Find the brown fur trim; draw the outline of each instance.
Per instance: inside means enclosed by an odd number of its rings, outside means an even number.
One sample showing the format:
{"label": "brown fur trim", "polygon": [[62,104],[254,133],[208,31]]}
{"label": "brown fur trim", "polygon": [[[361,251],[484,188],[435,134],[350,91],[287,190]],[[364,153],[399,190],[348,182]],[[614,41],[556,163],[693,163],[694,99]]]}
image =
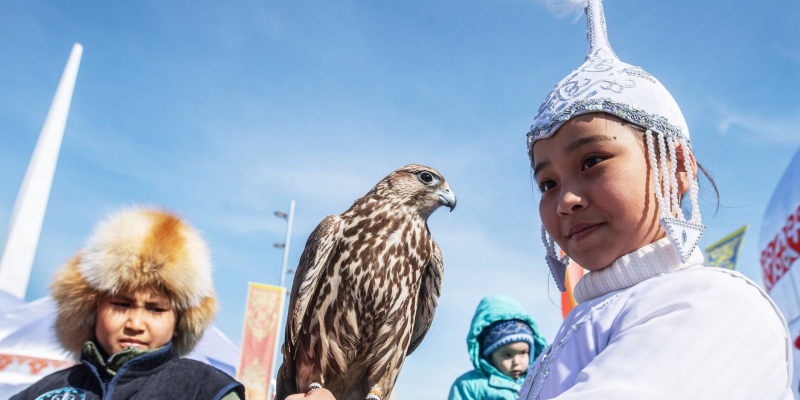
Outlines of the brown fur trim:
{"label": "brown fur trim", "polygon": [[58,305],[56,328],[57,337],[64,348],[74,354],[78,354],[86,341],[93,339],[98,303],[104,296],[145,289],[150,289],[169,297],[177,315],[175,345],[180,355],[188,354],[200,339],[206,327],[213,321],[217,305],[213,290],[210,259],[205,243],[194,230],[174,214],[163,211],[135,209],[123,211],[108,218],[97,226],[84,249],[57,273],[52,285],[53,295]]}
{"label": "brown fur trim", "polygon": [[58,305],[58,310],[55,325],[56,336],[62,346],[73,355],[79,354],[86,342],[93,339],[98,305],[101,298],[100,293],[93,289],[81,275],[77,267],[81,259],[80,253],[73,258],[56,274],[51,287],[53,297]]}
{"label": "brown fur trim", "polygon": [[192,308],[180,313],[177,324],[176,329],[177,334],[173,341],[179,355],[183,356],[189,353],[201,338],[207,326],[211,324],[215,317],[217,306],[217,300],[213,297],[205,297],[200,305]]}

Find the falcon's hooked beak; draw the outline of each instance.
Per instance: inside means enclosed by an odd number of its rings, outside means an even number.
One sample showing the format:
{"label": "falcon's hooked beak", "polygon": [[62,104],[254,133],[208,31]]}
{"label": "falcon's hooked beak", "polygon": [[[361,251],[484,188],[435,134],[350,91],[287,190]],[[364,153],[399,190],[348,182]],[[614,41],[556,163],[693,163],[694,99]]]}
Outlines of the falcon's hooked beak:
{"label": "falcon's hooked beak", "polygon": [[456,206],[457,200],[455,195],[449,186],[441,186],[436,190],[435,194],[438,196],[440,205],[449,206],[451,213]]}

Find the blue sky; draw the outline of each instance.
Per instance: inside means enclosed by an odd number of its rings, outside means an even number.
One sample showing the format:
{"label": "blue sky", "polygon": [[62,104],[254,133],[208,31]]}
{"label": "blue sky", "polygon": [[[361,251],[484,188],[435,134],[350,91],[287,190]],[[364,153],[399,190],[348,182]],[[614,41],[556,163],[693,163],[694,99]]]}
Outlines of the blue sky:
{"label": "blue sky", "polygon": [[[235,342],[239,343],[247,281],[277,284],[282,254],[271,243],[282,241],[286,223],[271,214],[297,200],[290,265],[296,265],[307,235],[325,215],[341,213],[389,172],[410,162],[431,165],[444,175],[460,200],[455,213],[435,212],[429,223],[446,261],[444,291],[432,330],[417,352],[408,358],[396,388],[401,399],[443,399],[453,379],[470,368],[464,341],[472,313],[481,296],[505,292],[526,306],[547,338],[552,340],[560,323],[559,296],[544,264],[536,206],[524,144],[525,134],[540,104],[552,86],[582,62],[586,49],[584,19],[555,18],[539,2],[518,0],[350,1],[220,1],[166,2],[0,2],[0,155],[0,226],[5,228],[28,162],[73,42],[83,43],[84,53],[27,298],[46,296],[51,273],[81,246],[95,222],[111,211],[134,204],[165,206],[182,214],[203,232],[211,247],[221,308],[216,323]],[[611,44],[621,59],[651,72],[672,92],[686,116],[698,160],[710,169],[720,188],[722,204],[715,216],[713,195],[701,195],[707,229],[702,247],[749,223],[738,268],[761,283],[757,241],[764,209],[781,173],[800,144],[800,3],[793,0],[764,1],[608,0],[605,6]]]}

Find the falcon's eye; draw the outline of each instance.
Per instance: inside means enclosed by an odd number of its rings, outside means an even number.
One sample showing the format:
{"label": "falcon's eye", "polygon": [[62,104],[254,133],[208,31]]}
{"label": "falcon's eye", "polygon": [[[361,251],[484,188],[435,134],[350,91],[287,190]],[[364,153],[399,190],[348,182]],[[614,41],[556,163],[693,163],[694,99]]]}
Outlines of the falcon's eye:
{"label": "falcon's eye", "polygon": [[431,173],[427,172],[423,172],[419,174],[419,179],[423,182],[427,184],[432,182],[434,179],[433,175]]}

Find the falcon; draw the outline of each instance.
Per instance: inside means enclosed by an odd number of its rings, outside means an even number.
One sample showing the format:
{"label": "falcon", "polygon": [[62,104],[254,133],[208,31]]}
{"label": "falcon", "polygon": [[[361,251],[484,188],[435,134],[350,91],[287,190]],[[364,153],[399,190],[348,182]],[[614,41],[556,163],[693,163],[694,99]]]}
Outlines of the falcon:
{"label": "falcon", "polygon": [[430,327],[441,291],[443,272],[442,255],[427,226],[428,217],[441,206],[456,208],[456,197],[443,176],[432,168],[412,163],[392,172],[342,214],[327,216],[308,237],[292,286],[289,311],[282,351],[284,361],[278,371],[276,399],[282,400],[291,394],[323,387],[331,391],[338,400],[379,400],[389,398],[405,358],[419,346]]}

